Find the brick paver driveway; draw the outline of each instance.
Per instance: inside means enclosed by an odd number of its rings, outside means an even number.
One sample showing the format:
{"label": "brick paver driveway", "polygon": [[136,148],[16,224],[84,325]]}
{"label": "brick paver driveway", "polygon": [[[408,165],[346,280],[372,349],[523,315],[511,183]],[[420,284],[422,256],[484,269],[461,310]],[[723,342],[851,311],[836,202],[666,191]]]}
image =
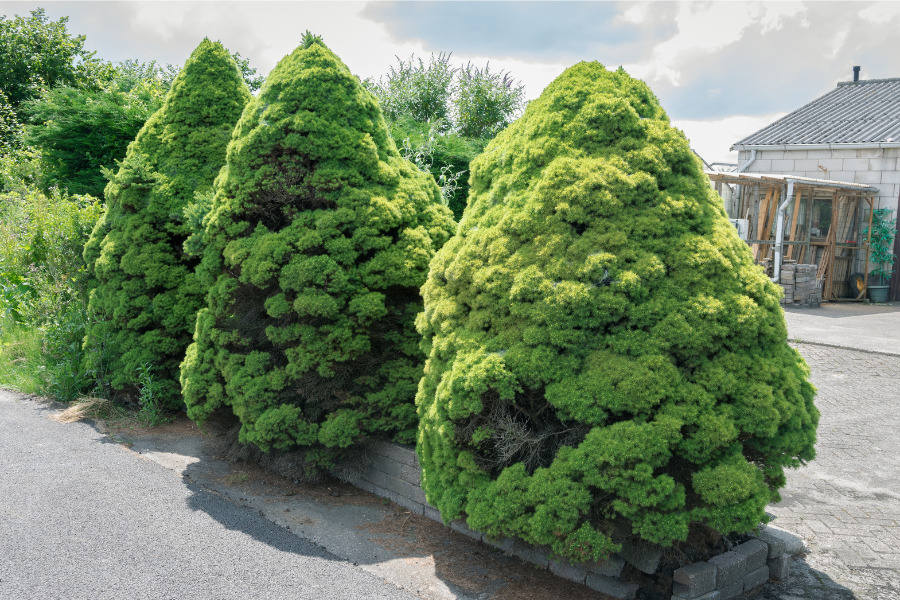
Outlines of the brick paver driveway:
{"label": "brick paver driveway", "polygon": [[802,536],[807,542],[809,553],[803,561],[795,561],[789,584],[769,586],[758,598],[762,600],[831,599],[900,600],[900,357],[799,343],[794,345],[808,362],[818,393],[816,403],[822,414],[818,432],[817,459],[806,467],[788,473],[788,486],[782,491],[783,501],[768,510],[777,517],[774,524]]}

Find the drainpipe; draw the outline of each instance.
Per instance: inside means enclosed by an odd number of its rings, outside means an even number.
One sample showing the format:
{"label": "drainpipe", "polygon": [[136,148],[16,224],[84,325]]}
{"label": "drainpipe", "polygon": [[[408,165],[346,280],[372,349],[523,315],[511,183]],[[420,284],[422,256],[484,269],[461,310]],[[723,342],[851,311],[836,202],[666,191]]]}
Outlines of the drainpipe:
{"label": "drainpipe", "polygon": [[773,276],[770,280],[778,284],[780,278],[781,264],[783,249],[784,225],[784,214],[788,205],[793,198],[794,180],[789,180],[786,196],[784,201],[779,207],[777,212],[774,253]]}
{"label": "drainpipe", "polygon": [[736,171],[738,173],[744,172],[748,168],[755,162],[757,154],[757,150],[751,150],[751,155],[748,161],[742,165],[739,166]]}

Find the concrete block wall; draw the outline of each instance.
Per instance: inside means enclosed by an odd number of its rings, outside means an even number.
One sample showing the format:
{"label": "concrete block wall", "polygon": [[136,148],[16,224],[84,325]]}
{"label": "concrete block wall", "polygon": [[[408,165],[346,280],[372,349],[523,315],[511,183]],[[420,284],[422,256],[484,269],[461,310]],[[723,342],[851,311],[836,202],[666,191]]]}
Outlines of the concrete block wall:
{"label": "concrete block wall", "polygon": [[[762,527],[754,538],[717,557],[676,570],[673,600],[702,598],[706,600],[729,600],[768,581],[787,579],[791,554],[800,551],[785,542],[796,540],[791,534]],[[620,600],[634,600],[639,585],[619,579],[626,563],[647,574],[655,573],[662,557],[662,549],[648,544],[624,544],[621,552],[602,562],[574,565],[563,559],[550,559],[550,548],[533,546],[515,538],[492,539],[469,528],[461,519],[449,523],[450,528],[470,538],[549,570],[559,576]],[[413,447],[381,441],[367,443],[368,464],[353,476],[343,477],[351,484],[401,505],[413,512],[443,523],[439,512],[427,502],[421,488],[421,470]]]}
{"label": "concrete block wall", "polygon": [[[756,160],[747,168],[745,172],[795,175],[820,179],[872,185],[880,189],[875,199],[875,208],[888,208],[896,210],[898,195],[900,195],[900,148],[868,149],[839,149],[801,150],[758,150]],[[738,165],[743,165],[750,159],[751,151],[739,151]]]}

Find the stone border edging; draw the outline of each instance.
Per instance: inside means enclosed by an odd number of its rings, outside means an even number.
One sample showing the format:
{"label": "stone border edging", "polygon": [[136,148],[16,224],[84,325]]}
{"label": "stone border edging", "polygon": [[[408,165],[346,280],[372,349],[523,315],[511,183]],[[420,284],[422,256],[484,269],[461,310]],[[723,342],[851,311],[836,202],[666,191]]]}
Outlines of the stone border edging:
{"label": "stone border edging", "polygon": [[[753,539],[707,561],[691,564],[675,571],[672,600],[730,600],[771,580],[783,581],[788,579],[791,555],[804,552],[803,543],[798,537],[777,528],[762,526]],[[602,562],[574,565],[563,559],[550,559],[550,548],[531,545],[514,538],[492,539],[470,528],[461,520],[454,520],[448,526],[456,532],[546,569],[561,577],[621,600],[633,600],[639,585],[618,579],[626,562],[647,574],[654,574],[663,553],[651,545],[625,544],[619,553]],[[421,488],[421,470],[413,447],[382,441],[371,441],[366,444],[370,463],[356,475],[342,478],[357,487],[392,501],[415,513],[443,523],[439,511],[428,503]]]}

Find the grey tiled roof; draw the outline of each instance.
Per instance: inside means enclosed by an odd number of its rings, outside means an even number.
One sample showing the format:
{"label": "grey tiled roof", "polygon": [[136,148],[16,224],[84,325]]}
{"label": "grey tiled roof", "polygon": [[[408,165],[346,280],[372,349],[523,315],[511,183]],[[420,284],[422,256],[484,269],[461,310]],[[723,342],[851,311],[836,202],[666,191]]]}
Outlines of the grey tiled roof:
{"label": "grey tiled roof", "polygon": [[734,144],[734,147],[758,145],[814,144],[869,143],[900,143],[900,78],[839,83],[835,89]]}

